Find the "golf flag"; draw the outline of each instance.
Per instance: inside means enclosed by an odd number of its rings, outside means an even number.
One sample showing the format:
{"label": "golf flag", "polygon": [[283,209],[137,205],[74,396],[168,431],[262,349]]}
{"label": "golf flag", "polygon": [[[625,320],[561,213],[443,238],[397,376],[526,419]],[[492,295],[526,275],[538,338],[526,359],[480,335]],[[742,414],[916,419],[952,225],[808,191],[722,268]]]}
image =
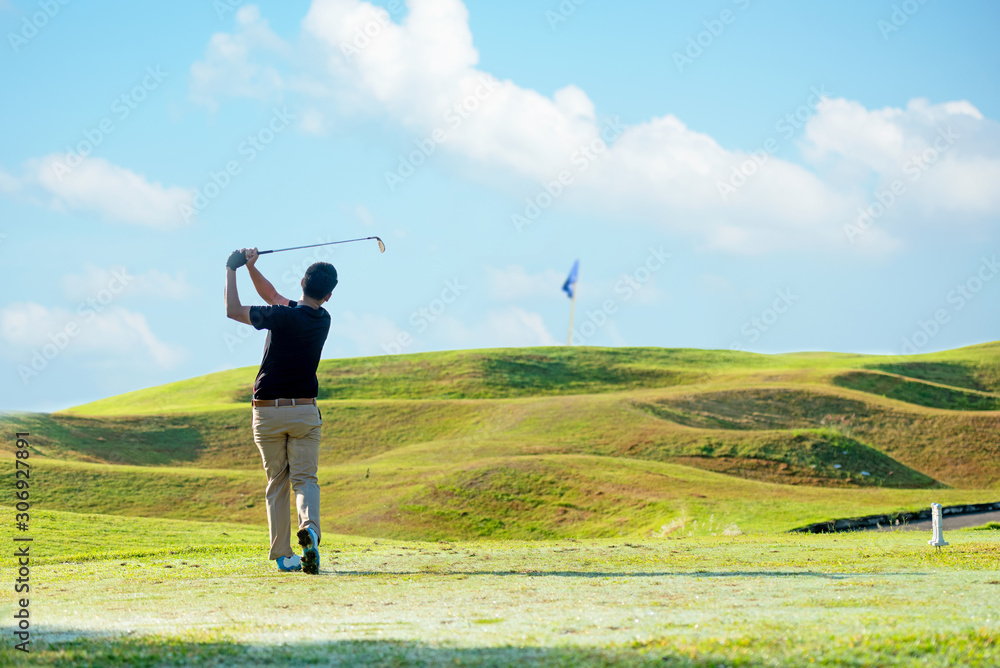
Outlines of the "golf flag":
{"label": "golf flag", "polygon": [[576,284],[578,280],[579,266],[579,260],[575,260],[573,265],[562,289],[571,299],[571,306],[569,330],[567,345],[572,345],[573,333],[573,323],[575,307]]}
{"label": "golf flag", "polygon": [[561,289],[566,293],[568,297],[572,298],[574,297],[575,285],[577,281],[579,266],[579,260],[576,260],[573,265],[567,278]]}

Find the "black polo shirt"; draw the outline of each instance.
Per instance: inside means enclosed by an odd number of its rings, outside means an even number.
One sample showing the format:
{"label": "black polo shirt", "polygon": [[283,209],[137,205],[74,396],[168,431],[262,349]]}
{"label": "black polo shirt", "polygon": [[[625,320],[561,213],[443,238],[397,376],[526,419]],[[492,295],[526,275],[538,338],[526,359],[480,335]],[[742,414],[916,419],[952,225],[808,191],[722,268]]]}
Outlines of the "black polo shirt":
{"label": "black polo shirt", "polygon": [[287,306],[251,306],[249,313],[250,324],[258,330],[269,329],[265,345],[263,359],[254,386],[253,398],[257,399],[302,398],[314,398],[318,396],[318,383],[316,372],[324,344],[331,325],[330,314],[323,308],[314,309],[291,300]]}

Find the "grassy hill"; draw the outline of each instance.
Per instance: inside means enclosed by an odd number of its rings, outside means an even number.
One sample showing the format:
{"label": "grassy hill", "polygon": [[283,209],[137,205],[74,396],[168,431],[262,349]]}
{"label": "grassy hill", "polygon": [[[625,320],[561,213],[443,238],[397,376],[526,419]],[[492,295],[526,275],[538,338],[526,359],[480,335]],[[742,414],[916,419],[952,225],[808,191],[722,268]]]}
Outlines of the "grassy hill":
{"label": "grassy hill", "polygon": [[[326,530],[369,536],[407,538],[528,538],[783,530],[833,517],[894,511],[941,503],[996,501],[1000,493],[1000,342],[928,355],[897,357],[818,353],[760,355],[743,352],[638,348],[553,348],[463,351],[323,361],[319,370],[324,430],[320,461]],[[181,519],[221,520],[260,525],[264,522],[261,461],[251,438],[249,397],[256,368],[242,368],[121,395],[53,414],[6,414],[0,421],[31,434],[39,469],[38,502],[46,509]]]}
{"label": "grassy hill", "polygon": [[[917,356],[872,356],[830,353],[803,353],[772,355],[716,350],[638,348],[547,348],[456,351],[322,361],[318,371],[322,399],[492,399],[615,392],[636,389],[757,380],[766,383],[777,380],[776,371],[797,382],[816,381],[828,384],[848,370],[870,370],[874,374],[891,374],[916,386],[940,385],[967,390],[970,396],[990,395],[995,402],[1000,394],[1000,341],[946,352]],[[65,413],[85,415],[161,414],[167,412],[211,410],[248,401],[257,367],[246,367],[125,394],[70,409]],[[915,401],[921,405],[944,408],[951,406]]]}

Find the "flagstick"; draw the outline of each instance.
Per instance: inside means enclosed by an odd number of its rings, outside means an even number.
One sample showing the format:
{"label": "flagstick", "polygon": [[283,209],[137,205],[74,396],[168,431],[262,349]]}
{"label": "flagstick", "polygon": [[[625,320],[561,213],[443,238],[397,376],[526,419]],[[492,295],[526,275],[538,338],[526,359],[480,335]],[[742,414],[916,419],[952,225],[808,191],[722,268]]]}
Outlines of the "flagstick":
{"label": "flagstick", "polygon": [[575,308],[575,304],[577,291],[577,284],[573,284],[573,296],[571,300],[571,311],[569,325],[568,346],[572,345],[573,324],[574,318]]}

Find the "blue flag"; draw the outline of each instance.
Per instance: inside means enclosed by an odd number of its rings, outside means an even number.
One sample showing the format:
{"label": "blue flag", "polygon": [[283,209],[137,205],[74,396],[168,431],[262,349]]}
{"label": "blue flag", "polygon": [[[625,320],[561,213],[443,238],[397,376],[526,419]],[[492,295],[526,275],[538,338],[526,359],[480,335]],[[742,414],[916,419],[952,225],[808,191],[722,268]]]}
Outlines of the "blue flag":
{"label": "blue flag", "polygon": [[573,265],[567,279],[561,289],[564,290],[571,299],[574,295],[575,285],[577,281],[579,265],[579,260],[576,260]]}

